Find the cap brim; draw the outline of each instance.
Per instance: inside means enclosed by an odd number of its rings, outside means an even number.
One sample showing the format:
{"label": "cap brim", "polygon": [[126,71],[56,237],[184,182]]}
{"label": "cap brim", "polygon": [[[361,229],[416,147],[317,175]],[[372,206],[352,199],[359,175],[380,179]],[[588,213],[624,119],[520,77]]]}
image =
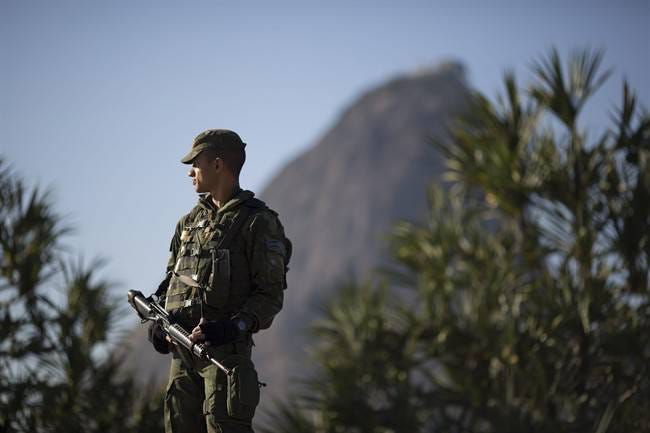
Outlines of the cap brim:
{"label": "cap brim", "polygon": [[202,143],[197,146],[192,148],[191,151],[182,158],[181,161],[184,164],[191,164],[194,159],[204,150],[211,146],[210,145],[209,143]]}

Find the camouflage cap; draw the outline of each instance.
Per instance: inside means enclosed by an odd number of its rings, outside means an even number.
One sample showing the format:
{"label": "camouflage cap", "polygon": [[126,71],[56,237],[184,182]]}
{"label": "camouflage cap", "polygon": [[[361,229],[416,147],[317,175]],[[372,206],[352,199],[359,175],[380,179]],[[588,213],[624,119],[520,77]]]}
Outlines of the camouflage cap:
{"label": "camouflage cap", "polygon": [[246,144],[241,139],[238,134],[233,131],[225,129],[209,129],[197,135],[193,142],[190,152],[181,159],[181,162],[185,164],[189,164],[203,151],[210,148],[218,149],[233,148],[245,148]]}

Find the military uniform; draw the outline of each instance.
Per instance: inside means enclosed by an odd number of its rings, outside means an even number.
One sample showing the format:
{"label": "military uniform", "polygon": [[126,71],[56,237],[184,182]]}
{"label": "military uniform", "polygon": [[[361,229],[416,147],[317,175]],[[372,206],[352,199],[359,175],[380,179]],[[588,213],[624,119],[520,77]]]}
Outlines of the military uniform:
{"label": "military uniform", "polygon": [[[252,333],[269,327],[274,317],[282,308],[287,264],[291,254],[291,244],[286,237],[277,215],[249,191],[237,190],[231,199],[217,209],[209,195],[200,199],[196,207],[178,222],[170,247],[171,254],[167,268],[170,277],[164,298],[166,308],[182,326],[191,331],[202,316],[207,320],[224,320],[244,315],[252,319],[253,327],[240,335],[234,342],[211,348],[212,355],[229,368],[234,368],[237,373],[229,382],[226,375],[214,365],[193,358],[184,348],[175,347],[165,399],[165,428],[167,433],[193,432],[250,433],[253,414],[259,400],[259,390],[257,374],[251,359]],[[201,284],[204,289],[186,285],[178,276],[188,276]]]}

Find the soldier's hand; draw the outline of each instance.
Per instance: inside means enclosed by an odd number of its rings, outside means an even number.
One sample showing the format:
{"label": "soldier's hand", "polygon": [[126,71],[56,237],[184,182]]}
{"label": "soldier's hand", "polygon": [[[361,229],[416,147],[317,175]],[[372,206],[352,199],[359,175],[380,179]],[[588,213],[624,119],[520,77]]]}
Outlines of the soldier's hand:
{"label": "soldier's hand", "polygon": [[205,319],[201,317],[199,324],[192,331],[189,337],[192,342],[197,344],[205,342],[205,335],[202,330],[201,327],[202,324],[205,323]]}
{"label": "soldier's hand", "polygon": [[155,350],[162,354],[166,354],[170,352],[170,340],[169,338],[158,323],[153,323],[149,326],[148,333],[148,337],[149,341],[153,344]]}
{"label": "soldier's hand", "polygon": [[208,321],[201,319],[198,326],[193,329],[190,338],[193,342],[198,343],[204,342],[208,345],[218,346],[235,341],[239,335],[240,331],[234,321],[230,320],[224,320]]}

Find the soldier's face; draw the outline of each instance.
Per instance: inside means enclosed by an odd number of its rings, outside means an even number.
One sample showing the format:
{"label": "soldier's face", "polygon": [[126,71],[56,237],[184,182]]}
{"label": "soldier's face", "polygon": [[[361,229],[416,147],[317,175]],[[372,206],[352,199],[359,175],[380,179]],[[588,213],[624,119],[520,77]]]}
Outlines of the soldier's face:
{"label": "soldier's face", "polygon": [[219,170],[221,161],[217,158],[210,158],[208,154],[202,151],[193,161],[187,176],[191,177],[194,188],[197,193],[203,193],[210,192],[215,189],[219,181]]}

